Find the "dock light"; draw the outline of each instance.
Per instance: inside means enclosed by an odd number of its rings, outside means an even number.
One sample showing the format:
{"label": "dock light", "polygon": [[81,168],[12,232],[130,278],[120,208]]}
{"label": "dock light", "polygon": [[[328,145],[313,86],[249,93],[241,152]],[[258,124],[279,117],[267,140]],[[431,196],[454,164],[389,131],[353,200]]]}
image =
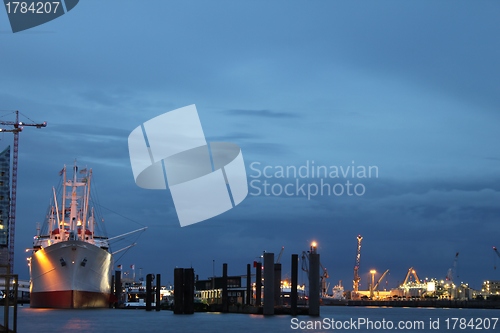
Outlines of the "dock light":
{"label": "dock light", "polygon": [[314,240],[311,244],[311,253],[316,253],[317,247],[317,242],[315,241]]}

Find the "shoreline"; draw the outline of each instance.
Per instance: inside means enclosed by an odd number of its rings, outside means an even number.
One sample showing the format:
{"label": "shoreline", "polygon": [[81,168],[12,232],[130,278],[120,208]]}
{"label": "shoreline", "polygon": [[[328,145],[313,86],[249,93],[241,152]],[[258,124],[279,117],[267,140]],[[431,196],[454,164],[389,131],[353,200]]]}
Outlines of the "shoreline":
{"label": "shoreline", "polygon": [[325,306],[362,306],[367,307],[371,306],[380,307],[420,307],[443,308],[466,308],[489,309],[500,309],[500,301],[496,300],[438,300],[434,299],[430,300],[414,299],[409,300],[329,300],[327,301],[323,300],[322,305]]}

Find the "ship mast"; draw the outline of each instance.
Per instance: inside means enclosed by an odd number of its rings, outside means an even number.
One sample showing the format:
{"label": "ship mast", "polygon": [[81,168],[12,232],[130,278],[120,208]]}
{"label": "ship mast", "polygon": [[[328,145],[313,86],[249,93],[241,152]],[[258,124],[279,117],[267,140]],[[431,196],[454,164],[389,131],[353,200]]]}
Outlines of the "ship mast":
{"label": "ship mast", "polygon": [[65,164],[62,170],[63,176],[63,187],[61,213],[61,217],[60,221],[62,221],[63,222],[59,224],[61,239],[63,239],[65,229],[64,231],[66,208],[66,202],[65,204],[66,196],[66,166]]}
{"label": "ship mast", "polygon": [[[92,173],[92,169],[90,169],[88,175],[87,174],[82,182],[86,183],[85,190],[83,210],[82,223],[82,240],[85,240],[87,227],[87,223],[91,224],[90,223],[90,219],[87,219],[88,215],[88,210],[90,198],[91,183]],[[93,224],[93,219],[92,222]]]}
{"label": "ship mast", "polygon": [[74,239],[75,237],[76,228],[77,210],[77,172],[78,168],[75,160],[75,164],[73,170],[73,176],[72,187],[71,196],[70,217],[70,239]]}

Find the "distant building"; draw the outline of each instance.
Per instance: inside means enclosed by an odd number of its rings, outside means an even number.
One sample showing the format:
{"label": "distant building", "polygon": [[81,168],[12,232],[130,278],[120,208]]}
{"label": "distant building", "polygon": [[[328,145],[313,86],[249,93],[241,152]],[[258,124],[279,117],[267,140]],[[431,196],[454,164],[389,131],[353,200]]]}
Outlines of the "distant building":
{"label": "distant building", "polygon": [[5,150],[0,153],[0,274],[7,274],[7,270],[9,250],[9,222],[10,200],[10,145]]}
{"label": "distant building", "polygon": [[[213,277],[215,278],[204,280],[196,280],[196,292],[203,302],[210,304],[222,304],[223,277]],[[242,280],[241,276],[227,276],[227,295],[229,304],[242,304],[245,302],[246,294],[246,288],[242,286]]]}
{"label": "distant building", "polygon": [[487,294],[488,295],[500,295],[500,280],[490,280],[484,282],[482,288],[482,292]]}

